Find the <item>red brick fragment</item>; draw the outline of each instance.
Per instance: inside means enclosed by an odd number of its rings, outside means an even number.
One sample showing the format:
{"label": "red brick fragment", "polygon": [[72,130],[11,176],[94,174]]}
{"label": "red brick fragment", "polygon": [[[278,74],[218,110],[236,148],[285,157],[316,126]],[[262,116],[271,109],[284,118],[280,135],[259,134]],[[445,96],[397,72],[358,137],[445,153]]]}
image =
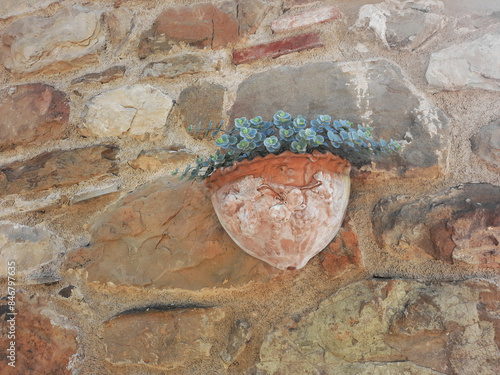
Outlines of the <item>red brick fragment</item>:
{"label": "red brick fragment", "polygon": [[274,58],[291,53],[323,46],[323,43],[318,33],[308,33],[290,37],[277,41],[269,43],[236,50],[233,51],[233,62],[238,65],[239,64],[248,63],[258,59],[267,57]]}

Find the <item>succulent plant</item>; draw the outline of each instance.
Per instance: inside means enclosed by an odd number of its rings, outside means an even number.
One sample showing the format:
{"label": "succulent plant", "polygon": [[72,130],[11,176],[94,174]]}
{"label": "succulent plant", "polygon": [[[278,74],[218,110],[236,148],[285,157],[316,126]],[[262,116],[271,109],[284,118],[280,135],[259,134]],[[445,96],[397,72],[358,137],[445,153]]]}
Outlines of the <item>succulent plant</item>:
{"label": "succulent plant", "polygon": [[[188,165],[181,174],[180,179],[187,177],[191,179],[204,179],[208,177],[218,168],[230,166],[236,161],[255,158],[257,156],[264,156],[270,153],[279,154],[287,150],[297,153],[309,153],[316,149],[321,152],[329,152],[343,156],[351,154],[390,154],[401,150],[401,145],[392,139],[388,142],[383,140],[375,141],[372,137],[373,127],[358,125],[356,129],[351,122],[344,120],[332,120],[330,115],[319,115],[308,123],[305,117],[299,115],[294,119],[289,113],[279,110],[273,117],[272,121],[264,121],[260,115],[249,120],[244,117],[235,119],[234,128],[230,131],[222,130],[223,121],[217,128],[212,128],[212,122],[207,129],[202,129],[199,123],[195,133],[202,131],[216,138],[220,133],[224,133],[215,139],[215,145],[219,147],[214,155],[211,155],[207,158],[197,158],[194,166]],[[174,176],[179,173],[178,168],[173,172]],[[193,127],[189,126],[188,131],[193,131]]]}

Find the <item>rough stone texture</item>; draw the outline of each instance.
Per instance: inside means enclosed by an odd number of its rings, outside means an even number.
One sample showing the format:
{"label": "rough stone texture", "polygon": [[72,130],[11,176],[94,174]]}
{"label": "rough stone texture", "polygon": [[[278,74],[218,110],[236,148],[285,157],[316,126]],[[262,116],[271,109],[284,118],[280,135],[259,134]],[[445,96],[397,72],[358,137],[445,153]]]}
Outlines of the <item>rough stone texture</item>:
{"label": "rough stone texture", "polygon": [[14,73],[30,73],[40,71],[47,73],[59,73],[78,68],[84,64],[95,60],[95,53],[104,46],[105,38],[104,32],[101,28],[100,19],[101,12],[92,10],[81,6],[75,6],[71,8],[65,8],[51,17],[31,17],[23,18],[9,25],[2,37],[2,44],[0,48],[0,60],[8,70]]}
{"label": "rough stone texture", "polygon": [[344,219],[344,223],[336,236],[323,252],[320,253],[321,257],[321,262],[324,268],[329,275],[335,277],[339,277],[356,267],[364,267],[363,263],[362,254],[359,244],[358,238],[353,221],[349,219]]}
{"label": "rough stone texture", "polygon": [[140,51],[140,57],[143,58],[152,53],[159,51],[168,51],[172,45],[181,42],[200,48],[208,46],[215,49],[224,47],[229,43],[235,43],[238,39],[238,24],[235,18],[220,10],[216,5],[208,3],[203,3],[190,6],[173,6],[168,8],[161,13],[155,21],[152,28],[144,33],[141,40]]}
{"label": "rough stone texture", "polygon": [[220,352],[221,357],[226,363],[230,363],[234,361],[243,350],[246,344],[252,340],[252,328],[249,322],[243,319],[237,321],[231,325],[230,330],[227,336],[227,344],[225,348]]}
{"label": "rough stone texture", "polygon": [[[196,128],[201,121],[201,128],[207,128],[211,121],[214,128],[220,124],[223,119],[222,114],[225,88],[219,85],[206,82],[201,83],[193,86],[189,86],[180,93],[179,98],[169,118],[169,123],[177,123],[186,129],[191,125]],[[189,134],[196,139],[200,139],[206,136],[206,132],[193,133],[193,132]]]}
{"label": "rough stone texture", "polygon": [[323,43],[318,33],[308,33],[282,39],[277,41],[245,48],[239,49],[233,51],[233,62],[236,64],[242,64],[251,62],[263,58],[275,58],[283,55],[323,46]]}
{"label": "rough stone texture", "polygon": [[472,150],[483,160],[499,168],[500,168],[500,120],[497,120],[481,128],[471,139]]}
{"label": "rough stone texture", "polygon": [[394,251],[398,257],[414,262],[425,262],[431,257],[450,263],[464,263],[480,268],[500,268],[500,254],[499,250],[500,232],[500,187],[487,184],[467,184],[435,195],[425,196],[416,199],[405,196],[390,197],[379,202],[373,212],[372,218],[373,230],[378,244],[388,251]]}
{"label": "rough stone texture", "polygon": [[271,24],[271,29],[276,33],[307,27],[316,24],[331,21],[340,17],[341,15],[339,9],[334,6],[326,6],[316,9],[307,11],[293,15],[284,15],[275,20]]}
{"label": "rough stone texture", "polygon": [[112,12],[108,12],[103,14],[103,18],[105,25],[106,23],[110,43],[117,48],[118,48],[126,42],[134,25],[134,13],[130,10],[123,8],[119,8],[121,9],[116,9]]}
{"label": "rough stone texture", "polygon": [[294,368],[294,373],[359,374],[495,374],[500,366],[500,353],[499,346],[500,320],[497,313],[500,303],[498,288],[488,282],[472,280],[458,283],[422,283],[414,281],[397,280],[381,281],[371,280],[350,285],[324,300],[316,310],[297,321],[286,320],[269,333],[260,349],[260,362],[257,367],[263,375],[286,373],[287,369]]}
{"label": "rough stone texture", "polygon": [[311,155],[294,154],[288,151],[277,156],[272,154],[262,158],[256,158],[250,161],[245,160],[223,170],[218,170],[206,180],[206,185],[212,192],[212,202],[221,224],[234,241],[247,253],[280,269],[302,269],[310,259],[326,247],[337,233],[340,228],[347,206],[350,188],[350,164],[337,156],[315,152]]}
{"label": "rough stone texture", "polygon": [[225,314],[222,310],[215,308],[182,308],[163,311],[159,309],[152,308],[147,311],[130,313],[119,316],[108,321],[104,325],[103,339],[106,346],[106,359],[113,364],[144,364],[148,366],[170,370],[180,367],[184,367],[189,363],[206,359],[210,356],[210,352],[215,336],[217,323],[223,319]]}
{"label": "rough stone texture", "polygon": [[194,161],[195,155],[182,147],[176,150],[170,147],[141,151],[137,158],[129,162],[130,166],[135,169],[140,169],[144,171],[156,171],[162,168],[166,164],[177,164],[186,165]]}
{"label": "rough stone texture", "polygon": [[62,138],[67,129],[70,109],[67,96],[63,92],[56,90],[52,87],[44,84],[25,84],[27,85],[14,86],[0,91],[0,151],[19,145],[38,145],[48,141]]}
{"label": "rough stone texture", "polygon": [[138,84],[133,86],[125,87],[105,92],[94,97],[87,103],[83,114],[84,126],[83,133],[86,130],[92,135],[99,137],[120,136],[127,134],[133,136],[143,136],[147,133],[153,136],[157,135],[165,126],[167,117],[173,104],[172,99],[155,87],[148,85],[142,85]]}
{"label": "rough stone texture", "polygon": [[[393,168],[399,165],[401,173],[413,167],[443,167],[447,156],[448,128],[448,120],[440,109],[431,105],[403,76],[398,66],[386,60],[369,60],[365,61],[338,63],[329,62],[308,64],[301,67],[279,67],[255,74],[240,84],[235,102],[229,112],[231,124],[236,116],[250,118],[259,115],[265,118],[272,118],[276,110],[280,109],[290,113],[294,116],[301,114],[309,120],[314,119],[319,114],[328,114],[337,119],[347,119],[355,124],[360,123],[371,125],[376,136],[384,139],[407,140],[402,153],[394,158],[385,157],[376,163],[382,167]],[[349,160],[355,165],[359,165],[360,161],[350,156]],[[296,95],[306,91],[309,96]]]}
{"label": "rough stone texture", "polygon": [[283,0],[283,9],[285,10],[307,6],[318,2],[318,0]]}
{"label": "rough stone texture", "polygon": [[51,308],[49,299],[23,293],[18,289],[15,299],[15,313],[17,313],[15,321],[15,342],[16,354],[15,367],[8,366],[9,359],[4,355],[9,347],[11,339],[8,338],[10,324],[8,320],[12,317],[5,294],[0,301],[0,317],[4,323],[0,326],[0,344],[3,350],[2,356],[0,356],[0,363],[3,373],[19,375],[34,374],[53,374],[70,375],[77,364],[79,357],[78,353],[77,332],[74,328],[68,326],[65,318],[59,315]]}
{"label": "rough stone texture", "polygon": [[117,147],[102,145],[72,150],[59,150],[43,153],[32,159],[7,165],[0,167],[0,196],[5,196],[11,194],[22,194],[44,190],[56,187],[62,187],[72,185],[76,183],[116,172],[116,163]]}
{"label": "rough stone texture", "polygon": [[205,56],[189,53],[169,57],[169,58],[161,61],[148,64],[144,69],[142,73],[142,77],[157,77],[174,78],[186,74],[192,74],[204,72],[214,72],[219,64],[218,60],[206,58]]}
{"label": "rough stone texture", "polygon": [[65,248],[62,241],[58,236],[39,225],[34,227],[12,223],[7,221],[0,221],[0,277],[8,277],[8,263],[14,261],[16,265],[16,280],[27,279],[34,280],[34,282],[45,282],[48,277],[54,277],[54,273],[49,262],[56,260],[59,254],[65,252]]}
{"label": "rough stone texture", "polygon": [[90,247],[80,249],[69,254],[65,269],[83,267],[88,273],[88,282],[97,281],[102,283],[111,282],[117,285],[132,285],[159,288],[178,288],[196,290],[206,287],[227,287],[247,284],[250,280],[262,282],[277,274],[277,270],[243,252],[225,233],[218,221],[206,191],[200,183],[179,183],[175,177],[155,182],[137,189],[115,205],[109,208],[105,214],[95,220],[91,229],[92,239]]}
{"label": "rough stone texture", "polygon": [[469,88],[476,88],[488,90],[500,91],[500,34],[487,34],[469,43],[468,42],[456,44],[442,50],[431,55],[428,68],[426,74],[426,78],[431,88],[438,90],[457,90]]}
{"label": "rough stone texture", "polygon": [[360,8],[358,19],[352,29],[357,32],[367,29],[388,48],[414,50],[418,48],[434,36],[442,29],[447,19],[441,14],[443,6],[442,2],[433,0],[429,1],[424,0],[397,2],[389,0],[381,3],[364,5]]}
{"label": "rough stone texture", "polygon": [[139,50],[139,57],[142,59],[154,53],[165,53],[170,51],[172,46],[181,42],[200,48],[209,47],[215,49],[223,48],[239,41],[241,37],[254,33],[269,9],[271,4],[264,0],[239,0],[237,1],[229,1],[218,5],[207,3],[196,4],[189,6],[172,6],[163,11],[155,21],[153,27],[142,34]]}
{"label": "rough stone texture", "polygon": [[98,82],[102,84],[107,83],[120,78],[123,78],[126,70],[126,66],[115,66],[101,72],[95,73],[90,73],[83,76],[75,79],[71,81],[71,85],[78,84],[84,84],[94,82]]}
{"label": "rough stone texture", "polygon": [[2,0],[2,6],[0,10],[0,19],[5,19],[17,15],[19,15],[35,11],[46,7],[51,4],[56,2],[58,0]]}

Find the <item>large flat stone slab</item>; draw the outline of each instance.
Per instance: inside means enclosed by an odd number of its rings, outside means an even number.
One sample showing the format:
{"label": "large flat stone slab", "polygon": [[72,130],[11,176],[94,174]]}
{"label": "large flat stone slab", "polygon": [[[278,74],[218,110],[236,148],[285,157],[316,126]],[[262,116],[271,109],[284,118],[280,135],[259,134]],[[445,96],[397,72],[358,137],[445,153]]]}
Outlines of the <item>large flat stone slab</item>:
{"label": "large flat stone slab", "polygon": [[[379,159],[379,164],[387,163],[386,168],[400,167],[403,172],[408,168],[419,167],[424,168],[436,166],[443,168],[447,157],[448,129],[448,120],[440,109],[432,105],[412,85],[405,77],[398,66],[387,60],[367,60],[338,63],[330,62],[306,64],[300,67],[283,66],[255,74],[242,82],[238,88],[236,100],[229,112],[232,122],[235,117],[244,117],[250,118],[259,115],[270,120],[275,112],[280,109],[290,113],[294,116],[301,115],[312,121],[319,114],[328,114],[337,119],[346,119],[356,124],[360,123],[372,125],[375,135],[385,139],[405,140],[408,142],[400,156],[390,161]],[[355,165],[357,160],[349,158]]]}
{"label": "large flat stone slab", "polygon": [[204,288],[241,286],[251,282],[265,282],[278,273],[278,270],[246,254],[227,235],[220,224],[214,211],[207,191],[201,183],[180,182],[175,178],[167,178],[145,185],[129,194],[116,204],[112,206],[100,217],[95,220],[91,229],[92,240],[89,246],[69,253],[65,268],[70,269],[83,268],[88,274],[87,281],[150,288],[178,288],[190,290],[198,290]]}

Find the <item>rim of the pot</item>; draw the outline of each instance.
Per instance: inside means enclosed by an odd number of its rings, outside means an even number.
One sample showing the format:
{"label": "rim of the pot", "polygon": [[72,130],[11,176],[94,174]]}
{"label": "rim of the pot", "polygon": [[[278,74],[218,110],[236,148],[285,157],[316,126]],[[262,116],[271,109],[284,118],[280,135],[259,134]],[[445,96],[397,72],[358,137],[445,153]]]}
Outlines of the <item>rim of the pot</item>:
{"label": "rim of the pot", "polygon": [[292,152],[288,150],[278,154],[269,154],[263,157],[258,156],[251,160],[247,159],[235,162],[232,166],[220,168],[210,175],[205,181],[205,186],[213,192],[217,190],[229,182],[253,174],[253,172],[258,170],[261,164],[268,164],[274,160],[286,158],[306,158],[315,163],[319,163],[322,168],[329,171],[345,174],[349,174],[351,169],[351,164],[347,160],[340,157],[329,152],[322,153],[314,149],[313,154],[307,153],[301,154]]}

